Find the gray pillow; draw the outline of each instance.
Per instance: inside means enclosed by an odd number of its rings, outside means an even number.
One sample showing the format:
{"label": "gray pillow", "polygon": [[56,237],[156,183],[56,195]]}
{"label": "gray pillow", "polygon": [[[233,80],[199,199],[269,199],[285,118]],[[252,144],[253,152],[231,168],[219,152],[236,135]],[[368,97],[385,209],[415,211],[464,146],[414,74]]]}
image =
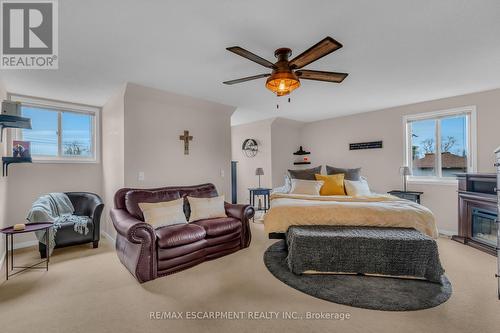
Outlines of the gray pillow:
{"label": "gray pillow", "polygon": [[342,174],[344,174],[344,178],[345,180],[358,181],[360,180],[360,176],[361,168],[354,168],[350,169],[346,168],[339,168],[326,165],[326,167],[327,175]]}
{"label": "gray pillow", "polygon": [[291,178],[295,179],[306,180],[316,180],[315,175],[316,174],[321,174],[322,165],[319,166],[314,168],[299,170],[288,170],[289,173]]}

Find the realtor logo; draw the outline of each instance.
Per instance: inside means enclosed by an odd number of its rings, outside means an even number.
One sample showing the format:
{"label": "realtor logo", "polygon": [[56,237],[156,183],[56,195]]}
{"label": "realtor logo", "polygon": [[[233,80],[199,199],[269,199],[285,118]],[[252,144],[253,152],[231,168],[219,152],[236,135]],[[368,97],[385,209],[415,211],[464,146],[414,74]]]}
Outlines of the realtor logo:
{"label": "realtor logo", "polygon": [[1,27],[1,59],[0,68],[5,69],[58,69],[58,43],[57,0],[34,0],[30,1],[0,0],[1,12],[0,16],[2,20]]}

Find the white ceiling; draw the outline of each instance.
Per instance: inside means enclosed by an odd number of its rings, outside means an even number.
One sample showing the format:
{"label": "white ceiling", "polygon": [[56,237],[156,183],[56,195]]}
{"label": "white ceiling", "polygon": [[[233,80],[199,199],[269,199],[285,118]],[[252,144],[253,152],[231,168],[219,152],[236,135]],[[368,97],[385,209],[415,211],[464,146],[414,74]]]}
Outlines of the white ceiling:
{"label": "white ceiling", "polygon": [[[281,0],[154,1],[106,0],[59,0],[60,54],[59,70],[3,70],[0,74],[9,91],[24,94],[97,105],[102,105],[126,81],[132,82],[239,107],[232,119],[234,124],[278,116],[304,121],[310,121],[500,87],[500,1],[440,0],[347,0],[343,1]],[[328,35],[343,43],[345,47],[306,67],[310,69],[349,72],[349,76],[341,85],[303,80],[302,87],[292,93],[290,104],[274,96],[264,86],[264,79],[232,86],[224,86],[221,81],[264,73],[267,69],[225,50],[229,46],[239,45],[273,62],[273,51],[279,47],[289,47],[297,54]],[[275,108],[280,100],[280,110]]]}

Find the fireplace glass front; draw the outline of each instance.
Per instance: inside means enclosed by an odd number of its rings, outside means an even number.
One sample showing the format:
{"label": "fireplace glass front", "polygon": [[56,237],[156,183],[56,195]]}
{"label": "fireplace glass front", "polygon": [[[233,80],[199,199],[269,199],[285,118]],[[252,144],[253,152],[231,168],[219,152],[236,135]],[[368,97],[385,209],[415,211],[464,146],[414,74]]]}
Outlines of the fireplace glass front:
{"label": "fireplace glass front", "polygon": [[472,212],[472,238],[477,241],[492,246],[497,247],[497,242],[498,224],[496,223],[497,213],[483,209],[478,208],[474,208]]}

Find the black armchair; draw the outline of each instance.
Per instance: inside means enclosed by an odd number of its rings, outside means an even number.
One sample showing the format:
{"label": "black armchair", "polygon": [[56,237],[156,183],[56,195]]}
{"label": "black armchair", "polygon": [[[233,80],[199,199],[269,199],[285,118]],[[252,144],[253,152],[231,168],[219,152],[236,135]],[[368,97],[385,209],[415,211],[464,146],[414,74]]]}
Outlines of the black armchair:
{"label": "black armchair", "polygon": [[[89,230],[87,235],[80,234],[75,232],[73,224],[64,225],[58,229],[55,238],[56,248],[64,247],[92,242],[93,248],[97,248],[100,238],[100,220],[104,204],[101,198],[96,194],[85,192],[66,192],[65,194],[68,196],[73,205],[75,210],[74,215],[87,216],[91,219],[87,226]],[[39,242],[39,250],[41,258],[45,258],[46,254],[46,245]]]}

